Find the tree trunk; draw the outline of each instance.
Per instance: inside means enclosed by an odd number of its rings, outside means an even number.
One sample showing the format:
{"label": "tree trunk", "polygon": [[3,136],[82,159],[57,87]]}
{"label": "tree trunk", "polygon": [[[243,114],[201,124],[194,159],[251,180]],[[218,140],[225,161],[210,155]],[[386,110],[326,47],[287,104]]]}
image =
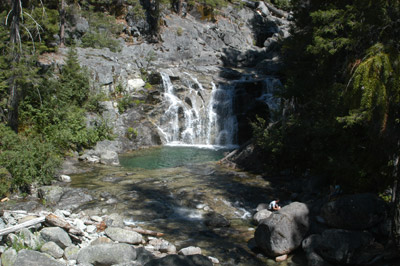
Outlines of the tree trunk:
{"label": "tree trunk", "polygon": [[60,46],[61,48],[65,46],[65,0],[61,0],[60,18]]}
{"label": "tree trunk", "polygon": [[397,248],[397,250],[400,250],[400,182],[398,173],[399,161],[399,155],[395,155],[394,166],[394,170],[393,174],[394,178],[394,184],[392,190],[392,238]]}
{"label": "tree trunk", "polygon": [[[10,35],[12,54],[12,72],[15,73],[16,66],[19,62],[20,58],[20,48],[21,42],[20,37],[19,26],[21,10],[21,4],[20,0],[12,0],[11,21],[11,28]],[[10,88],[9,89],[8,112],[8,124],[13,131],[18,132],[18,117],[19,97],[18,88],[16,78],[13,73],[9,81]]]}

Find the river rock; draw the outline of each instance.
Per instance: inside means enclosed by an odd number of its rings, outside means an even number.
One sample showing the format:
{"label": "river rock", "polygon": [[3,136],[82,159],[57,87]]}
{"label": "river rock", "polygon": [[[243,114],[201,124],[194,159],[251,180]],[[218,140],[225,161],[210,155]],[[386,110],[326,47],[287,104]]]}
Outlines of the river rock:
{"label": "river rock", "polygon": [[380,244],[376,243],[372,235],[366,232],[342,230],[343,229],[330,229],[323,232],[320,239],[316,244],[316,248],[315,249],[326,261],[334,263],[345,264],[368,265],[383,256],[384,247]]}
{"label": "river rock", "polygon": [[46,243],[41,247],[40,251],[44,253],[48,254],[53,257],[57,259],[61,258],[62,257],[64,253],[63,249],[62,249],[54,242],[51,241]]}
{"label": "river rock", "polygon": [[387,207],[384,201],[372,194],[364,194],[346,195],[327,203],[321,208],[321,215],[329,226],[336,228],[355,230],[361,230],[369,228],[384,220],[387,214]]}
{"label": "river rock", "polygon": [[254,221],[258,224],[259,224],[261,220],[268,218],[270,215],[271,217],[272,212],[266,209],[265,209],[258,211],[253,217]]}
{"label": "river rock", "polygon": [[114,243],[110,244],[103,244],[92,246],[85,247],[80,250],[77,257],[77,262],[80,264],[106,265],[111,265],[118,264],[127,263],[136,259],[137,255],[136,250],[131,246],[127,244],[121,243]]}
{"label": "river rock", "polygon": [[213,265],[210,259],[209,260],[206,256],[200,255],[192,255],[188,256],[178,255],[168,255],[164,257],[159,259],[154,259],[145,264],[145,266],[176,266],[180,265],[189,266],[211,266]]}
{"label": "river rock", "polygon": [[228,227],[230,226],[230,222],[222,215],[214,212],[210,212],[205,215],[205,221],[204,221],[207,226],[214,227]]}
{"label": "river rock", "polygon": [[23,249],[19,252],[15,261],[14,266],[39,266],[37,265],[44,266],[64,266],[64,264],[42,253],[36,251]]}
{"label": "river rock", "polygon": [[105,244],[112,243],[114,242],[110,239],[106,237],[99,237],[97,238],[90,243],[90,245],[94,245]]}
{"label": "river rock", "polygon": [[38,195],[40,199],[44,200],[46,204],[48,204],[52,205],[57,203],[60,199],[64,191],[62,187],[58,186],[43,186],[38,189]]}
{"label": "river rock", "polygon": [[47,228],[43,228],[40,232],[41,238],[47,242],[51,242],[50,241],[54,242],[59,246],[64,249],[65,248],[72,245],[72,242],[68,234],[62,229],[58,227],[45,227]]}
{"label": "river rock", "polygon": [[107,165],[119,165],[119,161],[118,154],[114,151],[106,151],[103,153],[101,153],[100,158],[100,163]]}
{"label": "river rock", "polygon": [[76,260],[77,258],[77,256],[80,250],[78,246],[73,245],[66,248],[65,247],[64,254],[64,258],[69,261],[72,260]]}
{"label": "river rock", "polygon": [[156,258],[152,253],[148,251],[143,247],[140,247],[136,249],[137,256],[136,261],[136,263],[139,265],[144,265],[151,260]]}
{"label": "river rock", "polygon": [[71,177],[68,175],[60,175],[59,177],[59,181],[68,183],[71,182]]}
{"label": "river rock", "polygon": [[179,250],[178,254],[185,255],[185,256],[190,255],[202,254],[201,248],[192,246],[188,246],[190,247],[183,248],[180,250]]}
{"label": "river rock", "polygon": [[274,213],[260,224],[255,231],[255,240],[258,247],[267,254],[275,257],[280,255],[287,254],[299,247],[309,228],[309,209],[304,203],[294,202]]}
{"label": "river rock", "polygon": [[36,250],[42,243],[37,235],[35,235],[28,229],[26,228],[22,228],[19,233],[19,237],[24,243],[28,248]]}
{"label": "river rock", "polygon": [[11,248],[10,248],[5,251],[5,252],[1,254],[1,265],[6,266],[13,266],[17,258],[17,253],[15,249]]}
{"label": "river rock", "polygon": [[123,243],[133,244],[137,244],[141,243],[143,238],[142,235],[136,232],[119,228],[115,227],[108,227],[105,231],[105,233],[108,237],[114,241],[117,241]]}
{"label": "river rock", "polygon": [[105,221],[108,227],[124,227],[124,223],[123,219],[125,219],[120,215],[116,213],[113,213],[109,215],[105,218]]}
{"label": "river rock", "polygon": [[88,193],[87,189],[77,188],[65,188],[63,193],[55,207],[60,209],[69,210],[73,210],[84,204],[89,202],[93,200],[93,197]]}

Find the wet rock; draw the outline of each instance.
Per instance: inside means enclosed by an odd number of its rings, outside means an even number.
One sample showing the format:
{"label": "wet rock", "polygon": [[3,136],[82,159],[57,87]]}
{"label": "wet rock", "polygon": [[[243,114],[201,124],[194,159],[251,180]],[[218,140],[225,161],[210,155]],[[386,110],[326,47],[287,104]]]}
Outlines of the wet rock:
{"label": "wet rock", "polygon": [[137,256],[136,250],[131,246],[127,244],[120,243],[116,244],[103,244],[92,246],[85,247],[80,250],[78,254],[77,261],[80,264],[107,265],[110,265],[126,263],[135,260]]}
{"label": "wet rock", "polygon": [[192,246],[188,246],[190,247],[183,248],[180,250],[179,250],[178,254],[187,256],[188,255],[193,255],[200,254],[202,253],[201,248]]}
{"label": "wet rock", "polygon": [[68,234],[62,229],[58,227],[46,227],[41,230],[40,233],[41,236],[44,241],[49,242],[51,241],[56,243],[59,246],[64,249],[65,248],[72,245],[72,242]]}
{"label": "wet rock", "polygon": [[44,254],[36,251],[30,250],[21,250],[18,254],[14,264],[14,266],[35,266],[39,265],[44,266],[64,266],[64,264],[52,258],[51,258]]}
{"label": "wet rock", "polygon": [[40,251],[44,253],[48,254],[54,258],[58,259],[62,257],[64,253],[63,249],[62,249],[54,242],[47,242],[41,247]]}
{"label": "wet rock", "polygon": [[179,265],[192,266],[211,266],[213,265],[210,259],[209,260],[206,256],[200,255],[192,255],[188,256],[176,255],[168,255],[164,257],[159,259],[154,259],[145,264],[145,266],[175,266]]}
{"label": "wet rock", "polygon": [[326,203],[321,210],[321,215],[325,220],[328,225],[332,227],[353,230],[361,230],[369,228],[383,221],[387,215],[387,206],[383,200],[372,194],[357,194],[353,195],[346,195],[341,197],[336,200]]}
{"label": "wet rock", "polygon": [[230,226],[230,222],[222,215],[214,212],[210,212],[205,215],[205,219],[204,223],[208,226],[213,227],[228,227]]}
{"label": "wet rock", "polygon": [[148,251],[144,248],[142,247],[140,247],[136,249],[137,256],[136,261],[139,265],[144,265],[148,262],[153,259],[155,259],[155,257],[152,253]]}
{"label": "wet rock", "polygon": [[137,244],[141,243],[143,238],[142,235],[136,232],[123,229],[115,227],[108,227],[105,231],[105,233],[108,237],[114,241],[117,241],[121,243],[136,244]]}
{"label": "wet rock", "polygon": [[299,247],[309,228],[309,209],[304,203],[294,202],[274,213],[260,224],[255,231],[255,239],[258,247],[270,256],[277,256],[289,253],[298,247]]}

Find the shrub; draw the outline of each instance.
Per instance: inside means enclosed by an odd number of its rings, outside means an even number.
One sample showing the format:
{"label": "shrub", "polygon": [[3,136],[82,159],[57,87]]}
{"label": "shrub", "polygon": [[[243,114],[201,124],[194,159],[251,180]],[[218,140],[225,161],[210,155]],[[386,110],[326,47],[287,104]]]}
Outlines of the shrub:
{"label": "shrub", "polygon": [[[56,168],[60,165],[61,160],[56,151],[55,147],[51,144],[45,142],[36,136],[20,136],[4,125],[0,125],[0,167],[5,168],[12,176],[11,180],[6,176],[6,183],[2,185],[1,192],[5,193],[6,190],[13,191],[19,190],[23,192],[29,192],[29,187],[32,183],[47,184],[53,179]],[[8,189],[5,187],[8,183],[9,185]],[[5,178],[3,174],[1,178]]]}

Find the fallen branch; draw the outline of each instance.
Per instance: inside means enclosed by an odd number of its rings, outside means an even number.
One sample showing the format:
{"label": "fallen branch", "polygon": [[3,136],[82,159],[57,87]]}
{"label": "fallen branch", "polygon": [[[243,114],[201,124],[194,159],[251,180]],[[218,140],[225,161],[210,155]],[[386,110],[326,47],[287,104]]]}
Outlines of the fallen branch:
{"label": "fallen branch", "polygon": [[45,218],[46,223],[53,226],[60,227],[67,231],[68,233],[76,235],[83,235],[83,232],[79,229],[74,227],[64,219],[55,215],[51,213],[52,214],[47,215]]}
{"label": "fallen branch", "polygon": [[25,222],[8,228],[2,229],[0,231],[0,236],[7,235],[10,233],[12,233],[31,226],[41,223],[45,221],[45,217],[44,216],[42,217],[36,218]]}

